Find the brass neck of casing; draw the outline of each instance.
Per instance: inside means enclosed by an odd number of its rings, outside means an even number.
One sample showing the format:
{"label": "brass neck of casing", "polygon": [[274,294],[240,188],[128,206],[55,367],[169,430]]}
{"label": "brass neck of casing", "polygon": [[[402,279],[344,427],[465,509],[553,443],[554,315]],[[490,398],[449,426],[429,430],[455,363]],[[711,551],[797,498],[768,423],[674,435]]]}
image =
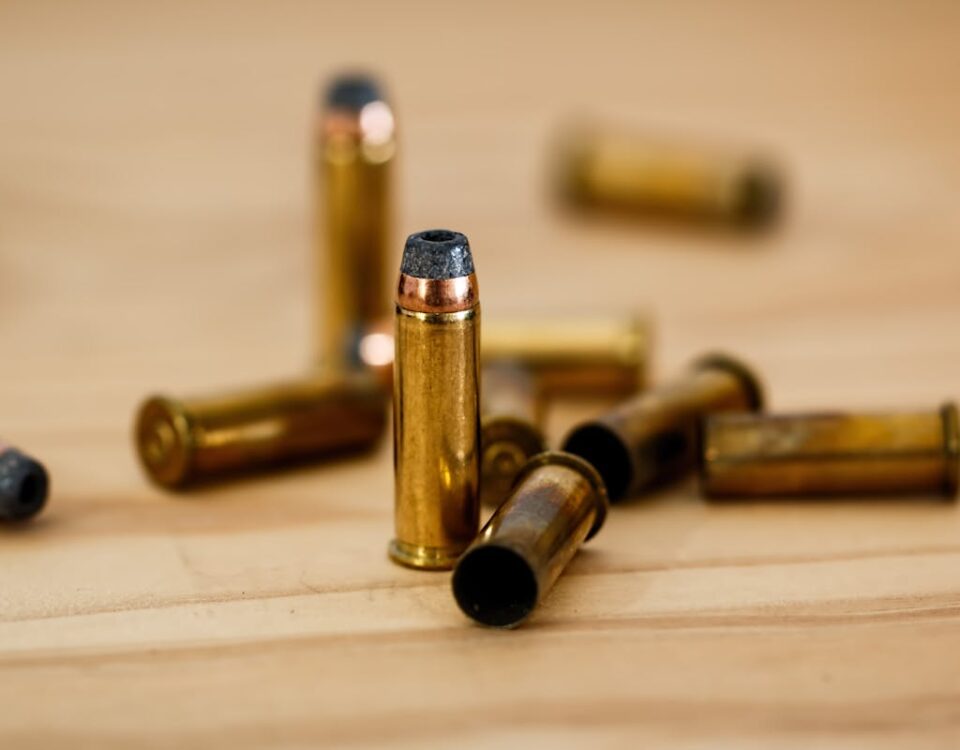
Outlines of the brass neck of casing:
{"label": "brass neck of casing", "polygon": [[711,497],[882,494],[935,494],[952,499],[957,495],[959,437],[956,406],[951,403],[936,411],[905,413],[819,413],[788,415],[716,415],[705,421],[701,459],[701,484],[704,494]]}

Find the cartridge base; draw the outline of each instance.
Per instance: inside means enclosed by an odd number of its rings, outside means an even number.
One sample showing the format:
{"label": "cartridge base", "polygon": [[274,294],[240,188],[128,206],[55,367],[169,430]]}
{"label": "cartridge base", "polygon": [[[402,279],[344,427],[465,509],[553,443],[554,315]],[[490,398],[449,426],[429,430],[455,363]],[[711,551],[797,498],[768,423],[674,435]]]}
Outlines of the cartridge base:
{"label": "cartridge base", "polygon": [[390,542],[388,549],[388,554],[393,561],[406,567],[422,570],[448,570],[452,569],[462,553],[463,549],[433,547],[409,544],[395,539]]}

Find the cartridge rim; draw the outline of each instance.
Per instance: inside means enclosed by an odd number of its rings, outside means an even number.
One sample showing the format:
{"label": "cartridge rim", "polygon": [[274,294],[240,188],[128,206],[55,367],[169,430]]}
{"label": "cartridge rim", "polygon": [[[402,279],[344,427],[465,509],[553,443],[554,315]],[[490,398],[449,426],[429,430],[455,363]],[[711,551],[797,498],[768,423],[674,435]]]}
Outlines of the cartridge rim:
{"label": "cartridge rim", "polygon": [[460,557],[462,551],[406,543],[397,539],[392,539],[388,547],[389,558],[405,567],[418,570],[441,571],[452,569]]}
{"label": "cartridge rim", "polygon": [[536,470],[545,466],[558,465],[571,469],[581,474],[593,488],[596,507],[594,522],[584,541],[586,541],[595,536],[605,522],[609,509],[609,499],[605,482],[596,468],[587,460],[571,453],[564,451],[544,451],[530,458],[519,472],[513,484],[514,490]]}
{"label": "cartridge rim", "polygon": [[692,365],[694,369],[700,370],[707,369],[716,369],[723,370],[735,376],[740,382],[746,394],[749,411],[762,411],[765,406],[765,394],[762,382],[751,367],[741,360],[731,355],[721,352],[713,352],[697,358]]}
{"label": "cartridge rim", "polygon": [[142,405],[137,418],[135,434],[138,455],[142,467],[153,481],[163,487],[177,488],[187,481],[191,468],[190,458],[194,445],[192,428],[185,406],[179,400],[164,396],[153,396]]}
{"label": "cartridge rim", "polygon": [[944,482],[944,493],[947,499],[955,499],[960,485],[960,417],[957,406],[954,402],[947,402],[940,408],[944,426],[944,447],[946,466]]}

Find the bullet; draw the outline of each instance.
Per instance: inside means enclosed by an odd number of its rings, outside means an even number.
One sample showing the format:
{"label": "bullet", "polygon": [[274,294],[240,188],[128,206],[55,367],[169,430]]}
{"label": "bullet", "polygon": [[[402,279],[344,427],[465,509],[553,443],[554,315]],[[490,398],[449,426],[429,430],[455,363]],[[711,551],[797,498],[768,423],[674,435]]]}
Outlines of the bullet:
{"label": "bullet", "polygon": [[180,399],[156,395],[143,402],[136,419],[135,441],[142,468],[155,483],[168,489],[181,489],[194,484],[296,462],[302,462],[372,447],[385,431],[387,398],[373,377],[364,373],[320,375],[213,396]]}
{"label": "bullet", "polygon": [[390,267],[391,175],[397,147],[393,112],[376,80],[365,75],[346,75],[334,79],[327,90],[317,125],[315,164],[317,207],[316,247],[318,360],[327,369],[342,369],[352,366],[355,356],[352,347],[362,329],[390,315]]}
{"label": "bullet", "polygon": [[481,402],[481,431],[480,494],[482,504],[491,507],[498,507],[508,495],[520,470],[531,457],[546,450],[546,441],[542,431],[543,405],[532,374],[524,368],[505,363],[482,368],[483,395]]}
{"label": "bullet", "polygon": [[534,374],[538,386],[545,396],[568,395],[627,395],[635,393],[645,385],[651,344],[651,328],[649,319],[640,314],[618,316],[553,316],[548,318],[522,317],[494,319],[485,323],[482,356],[484,365],[511,362],[529,369]]}
{"label": "bullet", "polygon": [[[631,395],[645,386],[652,343],[651,324],[647,317],[640,315],[610,316],[581,316],[557,315],[549,317],[522,316],[485,320],[481,354],[483,367],[505,365],[527,369],[534,378],[537,389],[544,398],[560,396]],[[385,382],[391,382],[394,350],[391,326],[384,321],[363,331],[355,348],[358,353],[358,364],[378,372]]]}
{"label": "bullet", "polygon": [[712,416],[705,421],[701,459],[701,488],[709,497],[751,496],[890,494],[898,493],[935,494],[951,499],[957,495],[960,446],[957,406],[949,402],[936,411],[905,413],[847,413],[837,412],[783,415],[728,414]]}
{"label": "bullet", "polygon": [[603,481],[594,468],[584,460],[563,452],[546,452],[535,456],[525,465],[509,498],[501,505],[457,564],[452,580],[453,595],[464,614],[483,624],[498,627],[512,627],[523,621],[546,595],[581,545],[597,533],[605,520],[608,503]]}
{"label": "bullet", "polygon": [[479,295],[468,239],[461,233],[439,229],[411,235],[406,241],[397,291],[394,384],[395,537],[388,548],[392,560],[405,566],[422,569],[450,569],[475,536],[479,525],[480,396],[479,391]]}
{"label": "bullet", "polygon": [[758,155],[676,142],[594,126],[567,131],[556,154],[556,180],[560,195],[568,203],[581,208],[600,209],[641,216],[654,215],[688,221],[718,223],[745,228],[757,228],[771,224],[779,214],[782,191],[782,178],[779,171],[768,158]]}
{"label": "bullet", "polygon": [[617,501],[674,478],[693,468],[696,463],[697,434],[701,418],[708,413],[731,411],[755,411],[762,408],[763,396],[760,381],[746,365],[728,356],[714,354],[699,359],[679,378],[629,400],[597,419],[575,428],[564,441],[563,450],[580,456],[593,464],[605,482],[611,501]]}
{"label": "bullet", "polygon": [[0,521],[21,521],[35,516],[45,505],[49,487],[49,480],[47,472],[41,463],[15,448],[0,442]]}

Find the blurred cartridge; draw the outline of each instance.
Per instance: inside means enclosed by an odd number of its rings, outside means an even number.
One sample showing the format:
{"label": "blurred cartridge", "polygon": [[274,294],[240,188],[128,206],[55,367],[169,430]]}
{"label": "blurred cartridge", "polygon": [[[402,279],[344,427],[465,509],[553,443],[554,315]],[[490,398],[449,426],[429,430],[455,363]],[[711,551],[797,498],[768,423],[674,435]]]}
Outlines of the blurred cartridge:
{"label": "blurred cartridge", "polygon": [[523,468],[512,493],[489,520],[476,540],[458,562],[452,580],[454,597],[463,612],[481,624],[499,627],[512,627],[523,621],[548,592],[581,545],[599,531],[606,517],[608,503],[603,481],[591,465],[575,456],[559,452],[547,452],[535,456]]}
{"label": "blurred cartridge", "polygon": [[482,504],[492,507],[500,505],[509,493],[520,470],[531,457],[546,450],[546,441],[541,428],[544,410],[534,377],[523,367],[506,362],[482,368],[480,487]]}
{"label": "blurred cartridge", "polygon": [[390,279],[393,273],[390,259],[391,173],[396,151],[395,125],[393,112],[376,80],[365,75],[346,75],[334,79],[326,92],[317,126],[315,160],[315,176],[318,205],[316,213],[316,246],[318,360],[326,368],[341,369],[354,364],[355,354],[351,349],[361,330],[390,314]]}
{"label": "blurred cartridge", "polygon": [[640,315],[597,317],[587,316],[580,317],[560,316],[545,318],[500,318],[485,323],[482,347],[482,358],[485,366],[507,361],[521,365],[535,374],[538,388],[547,396],[577,394],[630,395],[645,385],[651,342],[651,327],[648,318]]}
{"label": "blurred cartridge", "polygon": [[593,421],[575,428],[564,441],[563,449],[590,461],[604,479],[611,501],[617,501],[680,475],[696,465],[697,435],[701,418],[711,412],[760,410],[763,402],[762,388],[758,379],[746,365],[728,356],[711,355],[699,359],[678,379],[639,395]]}
{"label": "blurred cartridge", "polygon": [[364,373],[322,375],[210,397],[180,399],[156,395],[143,403],[136,418],[135,437],[137,451],[144,470],[156,484],[173,489],[234,474],[296,462],[303,462],[328,456],[372,447],[385,430],[387,398],[372,375]]}
{"label": "blurred cartridge", "polygon": [[479,525],[480,398],[479,391],[479,332],[480,310],[477,283],[468,239],[462,234],[446,230],[430,230],[409,236],[405,246],[397,292],[394,385],[395,537],[388,548],[391,559],[405,566],[424,569],[450,569],[475,536]]}
{"label": "blurred cartridge", "polygon": [[[630,395],[645,386],[652,339],[650,320],[643,316],[579,316],[559,315],[550,317],[519,316],[485,320],[481,356],[484,368],[506,365],[525,369],[533,375],[537,389],[544,398],[560,395]],[[391,377],[394,352],[392,329],[384,321],[363,332],[356,347],[360,364],[377,372],[387,382]]]}
{"label": "blurred cartridge", "polygon": [[744,496],[888,494],[937,494],[953,499],[957,494],[960,448],[957,406],[951,402],[934,411],[909,413],[819,413],[788,415],[728,414],[711,416],[704,423],[701,461],[701,483],[704,494],[713,497]]}
{"label": "blurred cartridge", "polygon": [[782,192],[781,173],[767,157],[682,143],[593,126],[569,129],[561,138],[555,156],[555,177],[561,197],[574,206],[637,215],[653,215],[682,220],[717,223],[746,228],[756,228],[771,224],[779,214]]}
{"label": "blurred cartridge", "polygon": [[0,442],[0,521],[18,521],[25,520],[39,513],[46,503],[49,486],[48,474],[41,463],[15,448]]}

